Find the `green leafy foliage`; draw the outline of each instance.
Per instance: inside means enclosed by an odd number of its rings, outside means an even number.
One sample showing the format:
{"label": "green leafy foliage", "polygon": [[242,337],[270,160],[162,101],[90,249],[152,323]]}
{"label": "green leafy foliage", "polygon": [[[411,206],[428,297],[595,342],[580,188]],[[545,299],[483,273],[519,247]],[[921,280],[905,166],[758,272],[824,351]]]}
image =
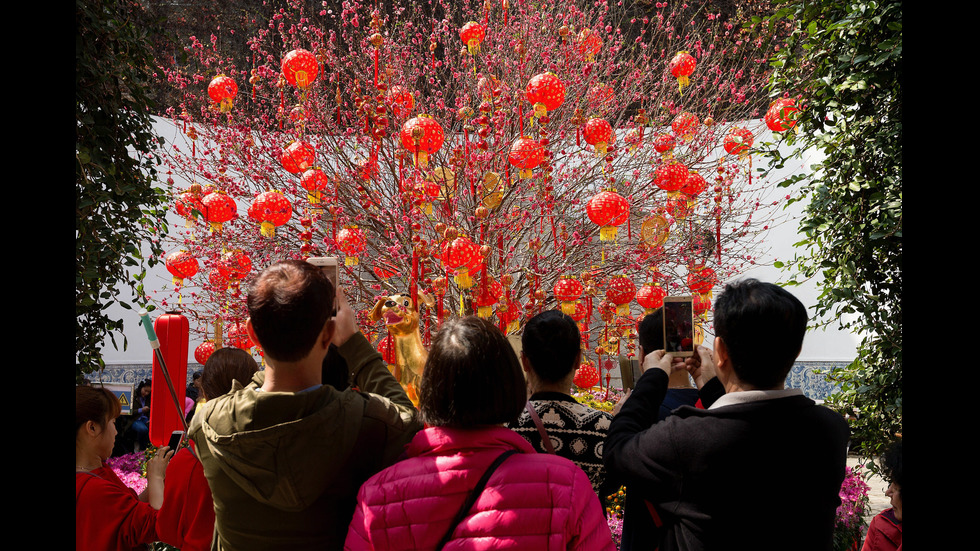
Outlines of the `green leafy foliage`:
{"label": "green leafy foliage", "polygon": [[153,153],[158,140],[152,133],[150,113],[151,101],[146,92],[153,65],[140,4],[123,0],[76,0],[76,377],[104,366],[100,348],[107,335],[117,347],[114,333],[122,330],[122,320],[110,317],[106,310],[115,303],[129,309],[133,306],[116,296],[117,286],[124,282],[130,286],[140,305],[144,305],[140,274],[155,263],[162,252],[159,239],[166,230],[164,192],[153,185],[156,180],[155,162],[160,162]]}
{"label": "green leafy foliage", "polygon": [[838,322],[862,337],[857,358],[847,367],[830,373],[831,380],[840,384],[840,391],[829,399],[830,405],[853,417],[852,429],[856,444],[866,454],[875,456],[892,434],[902,431],[902,10],[900,0],[789,2],[767,22],[771,25],[794,25],[789,46],[772,62],[777,69],[772,80],[773,95],[794,95],[803,108],[796,128],[783,136],[783,154],[774,147],[768,153],[774,166],[781,166],[806,150],[819,150],[825,157],[807,173],[783,182],[786,187],[803,181],[795,201],[807,201],[800,230],[804,237],[797,257],[783,267],[803,278],[823,277],[816,310],[823,323]]}

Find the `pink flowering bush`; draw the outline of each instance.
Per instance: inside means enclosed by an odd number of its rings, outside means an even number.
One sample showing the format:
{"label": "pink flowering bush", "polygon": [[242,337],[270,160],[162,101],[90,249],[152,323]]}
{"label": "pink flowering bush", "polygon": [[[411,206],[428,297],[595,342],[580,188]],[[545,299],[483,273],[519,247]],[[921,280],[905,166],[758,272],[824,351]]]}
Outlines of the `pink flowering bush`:
{"label": "pink flowering bush", "polygon": [[864,480],[860,468],[854,469],[847,467],[845,476],[839,494],[841,503],[837,510],[834,534],[834,551],[856,549],[867,526],[864,518],[867,510],[869,500],[868,496],[869,486]]}
{"label": "pink flowering bush", "polygon": [[132,453],[124,455],[110,458],[106,463],[115,473],[125,485],[131,488],[138,494],[142,493],[146,487],[147,483],[145,476],[145,466],[146,456],[142,453]]}

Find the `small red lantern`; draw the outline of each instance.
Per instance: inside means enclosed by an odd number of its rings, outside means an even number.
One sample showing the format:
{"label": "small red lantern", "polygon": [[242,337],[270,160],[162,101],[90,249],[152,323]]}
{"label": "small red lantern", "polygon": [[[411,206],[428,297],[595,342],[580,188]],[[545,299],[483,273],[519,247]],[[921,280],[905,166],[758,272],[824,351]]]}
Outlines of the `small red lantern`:
{"label": "small red lantern", "polygon": [[214,103],[218,105],[221,112],[227,112],[232,109],[234,97],[237,95],[238,89],[236,82],[231,78],[221,74],[212,79],[208,87],[208,92],[209,96]]}
{"label": "small red lantern", "polygon": [[657,152],[662,153],[668,152],[673,150],[676,144],[676,141],[673,135],[667,134],[659,134],[654,138],[653,143],[654,148]]}
{"label": "small red lantern", "polygon": [[428,163],[428,156],[440,149],[445,139],[444,131],[440,124],[431,117],[423,114],[406,121],[401,130],[400,135],[402,146],[414,155],[415,166],[425,168]]}
{"label": "small red lantern", "polygon": [[521,178],[530,178],[532,174],[533,169],[537,167],[543,162],[545,155],[545,148],[538,142],[528,137],[520,137],[513,143],[508,157],[510,164],[519,169]]}
{"label": "small red lantern", "polygon": [[690,141],[696,132],[700,124],[700,121],[698,117],[692,113],[686,111],[677,115],[672,122],[671,126],[674,132],[682,137],[686,141]]}
{"label": "small red lantern", "polygon": [[337,232],[336,242],[339,248],[345,255],[345,266],[353,266],[359,263],[359,256],[366,248],[367,239],[363,231],[356,226],[347,226]]}
{"label": "small red lantern", "polygon": [[271,190],[259,194],[248,209],[248,216],[260,224],[260,232],[262,236],[273,238],[275,234],[275,227],[285,224],[290,219],[292,212],[292,206],[288,199],[279,191]]}
{"label": "small red lantern", "polygon": [[406,86],[396,85],[388,89],[386,96],[387,102],[393,114],[398,117],[408,116],[414,108],[415,103],[413,94]]}
{"label": "small red lantern", "polygon": [[202,202],[200,192],[200,186],[195,184],[187,191],[181,193],[175,204],[175,209],[177,214],[185,218],[187,227],[191,227],[196,217],[195,211],[203,215],[205,208]]}
{"label": "small red lantern", "polygon": [[614,241],[617,234],[617,227],[627,221],[629,216],[629,202],[614,190],[611,189],[597,193],[589,202],[586,207],[587,214],[591,221],[600,226],[600,241]]}
{"label": "small red lantern", "polygon": [[225,278],[231,285],[247,278],[252,268],[252,261],[244,252],[238,249],[234,249],[229,251],[225,251],[217,264],[217,268],[221,276]]}
{"label": "small red lantern", "polygon": [[589,389],[597,385],[600,380],[600,374],[594,365],[590,362],[588,363],[583,363],[576,371],[572,382],[578,387],[582,389]]}
{"label": "small red lantern", "polygon": [[298,140],[289,144],[284,150],[280,158],[280,162],[284,169],[293,174],[300,174],[313,166],[315,161],[315,150],[311,144]]}
{"label": "small red lantern", "polygon": [[210,271],[208,275],[208,282],[214,289],[222,291],[226,290],[229,285],[229,280],[218,267]]}
{"label": "small red lantern", "polygon": [[533,105],[534,111],[534,116],[538,118],[546,116],[548,111],[552,111],[561,106],[565,98],[565,87],[563,83],[557,76],[549,72],[537,75],[532,78],[527,85],[525,90],[528,101]]}
{"label": "small red lantern", "polygon": [[583,136],[586,142],[594,147],[598,156],[604,156],[607,151],[608,144],[615,142],[615,135],[611,126],[606,120],[599,118],[593,118],[585,123],[583,130]]}
{"label": "small red lantern", "polygon": [[254,344],[248,335],[245,324],[246,323],[241,322],[230,324],[227,331],[227,342],[229,346],[241,349],[246,351],[254,346]]}
{"label": "small red lantern", "polygon": [[468,21],[461,29],[459,35],[461,39],[466,46],[470,55],[475,55],[479,53],[481,43],[485,37],[486,30],[484,26],[474,21]]}
{"label": "small red lantern", "polygon": [[667,163],[659,165],[654,174],[654,183],[661,189],[670,193],[676,192],[686,185],[689,175],[688,169],[680,163]]}
{"label": "small red lantern", "polygon": [[630,278],[625,275],[620,274],[612,277],[607,287],[606,294],[606,298],[611,302],[616,305],[616,313],[621,316],[629,315],[630,311],[629,306],[630,303],[636,295],[637,290],[635,285]]}
{"label": "small red lantern", "polygon": [[576,313],[576,302],[581,296],[584,291],[584,286],[579,280],[569,275],[563,275],[556,283],[553,289],[553,293],[560,304],[561,311],[566,314],[571,315]]}
{"label": "small red lantern", "polygon": [[192,277],[199,271],[199,263],[196,257],[191,253],[183,250],[180,250],[169,253],[165,260],[166,267],[172,276],[174,285],[178,287],[182,284],[183,279]]}
{"label": "small red lantern", "polygon": [[220,191],[214,191],[204,196],[202,200],[204,218],[211,224],[212,231],[217,232],[221,232],[222,224],[234,218],[237,214],[237,205],[232,197]]}
{"label": "small red lantern", "polygon": [[325,173],[320,168],[313,168],[305,171],[300,178],[300,182],[303,188],[307,191],[308,199],[311,204],[318,204],[322,199],[323,192],[329,187],[329,180]]}
{"label": "small red lantern", "polygon": [[315,55],[304,49],[297,49],[291,51],[283,58],[281,67],[283,76],[291,85],[304,89],[311,85],[316,79],[318,72],[318,65]]}
{"label": "small red lantern", "polygon": [[799,110],[793,99],[787,98],[781,98],[772,102],[764,118],[768,128],[775,132],[782,132],[790,129],[794,127],[797,121]]}
{"label": "small red lantern", "polygon": [[686,51],[679,51],[669,63],[669,69],[671,73],[678,81],[680,91],[682,92],[684,87],[689,85],[689,77],[694,71],[696,67],[696,60]]}
{"label": "small red lantern", "polygon": [[637,301],[645,310],[645,314],[649,315],[659,308],[663,305],[663,300],[667,295],[667,291],[660,286],[659,283],[648,283],[643,286],[637,291],[636,296]]}
{"label": "small red lantern", "polygon": [[680,190],[680,192],[692,198],[697,196],[707,188],[707,183],[703,176],[702,176],[696,171],[692,171],[687,174],[687,179],[684,185]]}
{"label": "small red lantern", "polygon": [[717,282],[717,277],[713,269],[706,267],[702,267],[693,269],[688,275],[687,280],[689,288],[695,293],[702,294],[710,292]]}
{"label": "small red lantern", "polygon": [[500,299],[503,294],[503,287],[500,282],[486,274],[486,277],[479,278],[472,294],[472,305],[477,308],[477,315],[482,318],[488,318],[492,313],[492,308]]}
{"label": "small red lantern", "polygon": [[579,32],[578,37],[579,43],[578,50],[588,61],[592,61],[594,57],[602,48],[603,42],[600,36],[595,32],[588,28],[584,28]]}
{"label": "small red lantern", "polygon": [[697,294],[693,296],[692,303],[694,314],[697,316],[701,316],[711,308],[711,299],[709,294]]}
{"label": "small red lantern", "polygon": [[752,146],[754,142],[753,134],[748,129],[741,127],[733,127],[726,136],[724,140],[724,148],[729,154],[736,155],[745,155]]}
{"label": "small red lantern", "polygon": [[215,344],[209,340],[202,343],[195,348],[194,355],[195,360],[200,364],[206,364],[207,360],[215,350]]}
{"label": "small red lantern", "polygon": [[480,258],[479,246],[474,243],[466,236],[458,236],[454,239],[444,241],[441,246],[442,262],[447,269],[456,271],[455,281],[460,288],[466,289],[472,287],[471,268]]}
{"label": "small red lantern", "polygon": [[502,297],[497,308],[497,314],[502,330],[506,333],[511,333],[515,331],[519,328],[519,320],[521,313],[521,309],[519,304],[509,301],[506,297]]}

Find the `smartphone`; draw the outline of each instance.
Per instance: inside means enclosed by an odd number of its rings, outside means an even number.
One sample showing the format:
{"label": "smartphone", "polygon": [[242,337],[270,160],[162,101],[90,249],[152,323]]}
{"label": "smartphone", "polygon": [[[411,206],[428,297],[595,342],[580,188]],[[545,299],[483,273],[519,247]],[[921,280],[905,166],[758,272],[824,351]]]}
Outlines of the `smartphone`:
{"label": "smartphone", "polygon": [[176,451],[181,443],[184,433],[183,431],[173,431],[169,440],[168,445],[171,451]]}
{"label": "smartphone", "polygon": [[663,299],[663,322],[665,351],[676,357],[689,357],[694,355],[695,329],[693,309],[693,297],[689,295],[683,296],[668,296]]}
{"label": "smartphone", "polygon": [[320,267],[323,272],[328,278],[334,286],[335,291],[338,287],[339,281],[339,267],[337,257],[313,257],[308,258],[308,262],[316,266]]}

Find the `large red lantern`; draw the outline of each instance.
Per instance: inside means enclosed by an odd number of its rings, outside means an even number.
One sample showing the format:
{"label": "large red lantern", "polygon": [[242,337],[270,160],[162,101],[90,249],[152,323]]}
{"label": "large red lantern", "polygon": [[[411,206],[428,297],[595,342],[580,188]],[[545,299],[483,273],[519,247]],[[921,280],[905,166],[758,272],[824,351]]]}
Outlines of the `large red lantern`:
{"label": "large red lantern", "polygon": [[736,155],[743,155],[747,153],[754,143],[753,133],[744,127],[733,127],[726,136],[724,140],[724,148],[729,154]]}
{"label": "large red lantern", "polygon": [[617,227],[627,221],[629,216],[629,202],[614,190],[610,189],[598,193],[590,200],[586,207],[587,214],[591,221],[600,226],[600,241],[614,241],[617,234]]}
{"label": "large red lantern", "polygon": [[[157,447],[164,446],[173,431],[186,429],[184,418],[184,398],[185,398],[189,340],[189,323],[186,317],[178,313],[169,312],[156,318],[152,323],[159,345],[158,353],[163,359],[162,363],[157,354],[153,354],[150,407],[154,414],[150,417],[149,431],[150,441]],[[149,319],[145,317],[143,323],[149,323]],[[174,394],[169,391],[172,386]]]}
{"label": "large red lantern", "polygon": [[311,144],[298,140],[289,144],[284,150],[280,158],[280,162],[284,169],[293,174],[300,174],[313,166],[315,161],[315,150]]}
{"label": "large red lantern", "polygon": [[283,77],[292,85],[304,89],[311,85],[315,80],[318,74],[318,63],[314,54],[304,49],[298,49],[290,51],[283,59],[281,65]]}
{"label": "large red lantern", "polygon": [[178,287],[182,284],[183,279],[192,277],[199,271],[199,263],[196,257],[192,253],[183,250],[180,250],[169,253],[164,261],[167,269],[173,277],[173,284]]}
{"label": "large red lantern", "polygon": [[538,142],[528,137],[520,137],[513,143],[508,156],[510,164],[519,169],[521,178],[530,178],[532,174],[533,169],[537,167],[543,162],[545,155],[545,148]]}
{"label": "large red lantern", "polygon": [[654,183],[661,189],[670,193],[676,192],[685,186],[689,177],[689,171],[685,166],[679,163],[665,163],[657,167],[654,174]]}
{"label": "large red lantern", "polygon": [[300,182],[302,186],[307,192],[308,199],[311,204],[318,204],[322,199],[322,195],[329,185],[329,180],[325,173],[320,168],[313,168],[305,171],[300,178]]}
{"label": "large red lantern", "polygon": [[707,188],[707,182],[701,174],[696,171],[692,171],[688,173],[687,178],[682,188],[680,189],[681,193],[693,198],[697,196]]}
{"label": "large red lantern", "polygon": [[459,35],[461,39],[466,46],[470,55],[475,55],[479,53],[481,43],[485,37],[486,30],[484,26],[474,21],[468,21],[461,29]]}
{"label": "large red lantern", "polygon": [[260,234],[266,237],[275,237],[275,227],[283,225],[290,219],[292,212],[292,206],[288,199],[279,191],[271,190],[258,195],[248,209],[248,216],[260,224]]}
{"label": "large red lantern", "polygon": [[487,274],[483,277],[478,278],[477,282],[472,294],[472,305],[477,308],[477,315],[482,318],[488,318],[492,313],[492,306],[497,303],[503,294],[503,287],[501,283]]}
{"label": "large red lantern", "polygon": [[431,117],[423,114],[415,117],[405,122],[401,130],[400,135],[402,146],[414,155],[415,165],[424,168],[428,163],[428,157],[440,149],[445,139],[444,131],[440,124]]}
{"label": "large red lantern", "polygon": [[581,296],[584,291],[584,286],[579,280],[569,275],[563,275],[556,283],[553,289],[553,293],[560,304],[561,311],[566,314],[571,315],[576,312],[576,302]]}
{"label": "large red lantern", "polygon": [[459,287],[465,289],[472,287],[471,268],[480,258],[479,246],[465,236],[458,236],[454,239],[444,241],[441,246],[442,250],[442,259],[444,266],[448,269],[456,271],[455,280]]}
{"label": "large red lantern", "polygon": [[684,87],[689,85],[689,77],[694,71],[696,67],[696,60],[686,51],[679,51],[669,63],[669,69],[671,73],[678,81],[680,91],[682,92]]}
{"label": "large red lantern", "polygon": [[700,119],[694,114],[686,111],[677,115],[671,123],[672,130],[686,141],[690,141],[693,137],[700,125]]}
{"label": "large red lantern", "polygon": [[667,295],[667,291],[660,286],[659,283],[648,283],[643,286],[637,291],[636,296],[637,302],[644,307],[646,315],[652,314],[655,310],[663,305],[663,300]]}
{"label": "large red lantern", "polygon": [[588,363],[584,363],[577,369],[573,378],[573,383],[578,387],[585,390],[589,389],[597,385],[600,380],[600,375],[596,367],[590,362]]}
{"label": "large red lantern", "polygon": [[353,266],[359,263],[359,256],[366,248],[367,239],[363,231],[356,226],[348,226],[338,231],[336,238],[337,244],[340,249],[345,255],[345,266]]}
{"label": "large red lantern", "polygon": [[534,116],[538,118],[546,116],[548,111],[552,111],[561,106],[565,98],[565,87],[563,83],[557,76],[549,72],[537,75],[531,78],[525,89],[527,99],[533,105],[534,111]]}
{"label": "large red lantern", "polygon": [[706,267],[694,268],[688,275],[687,282],[690,289],[695,293],[702,294],[710,292],[717,282],[717,277],[713,269]]}
{"label": "large red lantern", "polygon": [[592,118],[584,124],[583,132],[583,136],[586,142],[594,147],[598,156],[605,156],[608,145],[615,141],[615,135],[611,126],[606,120],[599,118]]}
{"label": "large red lantern", "polygon": [[635,285],[630,278],[623,274],[619,274],[612,277],[607,287],[606,294],[606,298],[611,302],[616,305],[616,313],[621,316],[629,315],[629,304],[636,295],[637,290]]}
{"label": "large red lantern", "polygon": [[793,99],[787,98],[781,98],[772,102],[765,116],[765,121],[769,129],[775,132],[782,132],[790,129],[794,127],[797,121],[799,110]]}
{"label": "large red lantern", "polygon": [[386,96],[386,100],[393,114],[398,117],[408,116],[414,108],[415,103],[413,94],[407,87],[400,85],[394,85],[388,89]]}
{"label": "large red lantern", "polygon": [[222,224],[234,218],[237,214],[237,205],[232,197],[220,191],[214,191],[204,196],[202,200],[204,218],[210,223],[212,231],[217,232],[221,232]]}
{"label": "large red lantern", "polygon": [[208,90],[209,96],[214,103],[218,105],[221,112],[227,112],[231,110],[233,106],[233,101],[238,91],[237,83],[232,79],[222,74],[217,76],[209,83]]}

